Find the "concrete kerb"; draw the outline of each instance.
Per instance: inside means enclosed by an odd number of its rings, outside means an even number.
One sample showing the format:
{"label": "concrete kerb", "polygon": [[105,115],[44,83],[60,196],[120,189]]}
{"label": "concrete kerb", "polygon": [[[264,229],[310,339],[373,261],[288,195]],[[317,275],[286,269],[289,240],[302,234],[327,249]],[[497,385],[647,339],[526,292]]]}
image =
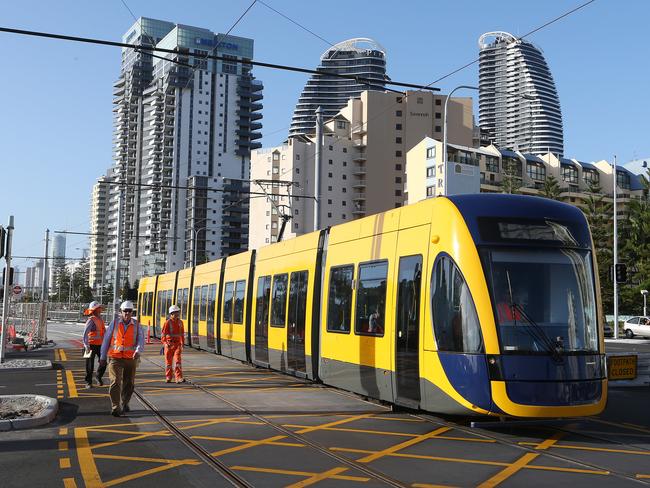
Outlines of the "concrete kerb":
{"label": "concrete kerb", "polygon": [[6,431],[32,428],[49,423],[56,417],[58,410],[58,401],[52,398],[40,395],[0,395],[0,402],[12,399],[19,399],[23,398],[31,400],[35,400],[43,404],[43,409],[36,415],[32,417],[14,419],[0,420],[0,431]]}
{"label": "concrete kerb", "polygon": [[29,371],[40,370],[49,370],[53,369],[52,363],[50,360],[34,359],[17,359],[13,360],[10,360],[0,363],[0,375],[3,372]]}

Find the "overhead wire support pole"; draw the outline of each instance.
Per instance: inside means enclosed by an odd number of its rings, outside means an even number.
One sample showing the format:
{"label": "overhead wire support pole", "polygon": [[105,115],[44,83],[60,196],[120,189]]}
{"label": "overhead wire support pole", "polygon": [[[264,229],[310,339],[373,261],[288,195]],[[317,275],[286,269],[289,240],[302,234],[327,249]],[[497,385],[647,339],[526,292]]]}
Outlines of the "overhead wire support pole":
{"label": "overhead wire support pole", "polygon": [[323,122],[321,106],[318,106],[315,112],[316,116],[316,139],[314,163],[314,211],[313,215],[314,225],[314,231],[318,231],[321,225],[320,218],[320,202],[321,198],[320,185],[320,173],[322,165]]}
{"label": "overhead wire support pole", "polygon": [[613,282],[613,305],[614,321],[613,325],[614,335],[614,339],[618,339],[618,283],[617,276],[618,254],[617,223],[618,218],[617,213],[617,156],[614,154],[613,169],[613,268],[612,272]]}
{"label": "overhead wire support pole", "polygon": [[5,343],[6,333],[9,311],[10,289],[11,284],[10,281],[11,275],[10,271],[11,267],[11,260],[12,240],[14,225],[14,216],[10,216],[6,236],[5,259],[6,263],[5,272],[4,290],[3,301],[3,311],[0,338],[0,363],[4,362],[5,358]]}
{"label": "overhead wire support pole", "polygon": [[120,297],[119,292],[121,276],[120,275],[122,230],[123,220],[123,209],[124,191],[123,187],[119,189],[118,200],[117,225],[116,234],[115,257],[114,283],[113,296],[113,320],[117,317],[119,306],[119,301]]}

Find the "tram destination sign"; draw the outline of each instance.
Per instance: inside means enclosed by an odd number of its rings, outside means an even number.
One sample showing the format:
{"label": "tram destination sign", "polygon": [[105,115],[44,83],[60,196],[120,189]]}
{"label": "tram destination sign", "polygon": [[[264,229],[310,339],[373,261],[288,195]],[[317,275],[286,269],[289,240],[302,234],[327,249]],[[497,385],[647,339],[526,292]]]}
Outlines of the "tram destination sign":
{"label": "tram destination sign", "polygon": [[608,356],[607,358],[608,380],[624,380],[635,379],[637,375],[637,355],[628,355],[626,356]]}

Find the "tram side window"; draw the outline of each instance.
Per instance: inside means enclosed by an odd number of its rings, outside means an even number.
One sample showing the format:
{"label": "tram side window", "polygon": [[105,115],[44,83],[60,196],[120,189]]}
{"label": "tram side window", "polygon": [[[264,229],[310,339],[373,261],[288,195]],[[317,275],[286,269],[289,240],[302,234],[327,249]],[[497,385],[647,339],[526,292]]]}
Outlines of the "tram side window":
{"label": "tram side window", "polygon": [[198,325],[201,301],[201,287],[198,286],[194,288],[193,297],[193,306],[192,323]]}
{"label": "tram side window", "polygon": [[208,296],[207,322],[208,326],[208,331],[210,331],[214,323],[215,308],[216,292],[216,284],[209,285]]}
{"label": "tram side window", "polygon": [[328,296],[328,307],[327,328],[328,332],[335,332],[350,333],[351,324],[352,280],[353,282],[354,268],[351,264],[331,269],[330,278]]}
{"label": "tram side window", "polygon": [[163,296],[163,292],[159,291],[157,294],[156,308],[158,317],[162,316],[163,314],[162,312],[164,305],[162,302]]}
{"label": "tram side window", "polygon": [[483,352],[483,345],[482,336],[476,310],[467,284],[459,269],[449,257],[443,256],[437,260],[432,273],[431,284],[431,307],[434,332],[439,351],[470,353]]}
{"label": "tram side window", "polygon": [[256,325],[259,327],[265,327],[268,323],[268,317],[270,297],[271,280],[271,276],[263,276],[258,279],[256,301]]}
{"label": "tram side window", "polygon": [[183,320],[187,320],[188,312],[188,311],[189,288],[182,289],[180,304],[181,312],[181,319]]}
{"label": "tram side window", "polygon": [[234,307],[233,322],[239,324],[243,324],[244,306],[244,301],[246,285],[246,280],[241,280],[236,282],[235,291]]}
{"label": "tram side window", "polygon": [[356,308],[355,317],[355,333],[360,335],[384,336],[386,289],[388,266],[388,261],[382,261],[359,265]]}
{"label": "tram side window", "polygon": [[168,315],[168,311],[172,304],[173,298],[173,290],[167,290],[166,295],[166,304],[164,312],[167,316]]}
{"label": "tram side window", "polygon": [[288,274],[282,274],[280,275],[275,275],[273,279],[272,301],[271,306],[271,326],[280,327],[284,327],[286,318],[286,310],[287,290]]}
{"label": "tram side window", "polygon": [[201,296],[200,313],[199,320],[201,321],[205,321],[207,316],[208,294],[208,285],[205,285],[201,287]]}
{"label": "tram side window", "polygon": [[226,282],[225,286],[223,302],[223,323],[233,323],[233,296],[234,282]]}
{"label": "tram side window", "polygon": [[302,341],[304,340],[305,320],[307,300],[308,271],[291,272],[288,313],[289,332],[293,338]]}

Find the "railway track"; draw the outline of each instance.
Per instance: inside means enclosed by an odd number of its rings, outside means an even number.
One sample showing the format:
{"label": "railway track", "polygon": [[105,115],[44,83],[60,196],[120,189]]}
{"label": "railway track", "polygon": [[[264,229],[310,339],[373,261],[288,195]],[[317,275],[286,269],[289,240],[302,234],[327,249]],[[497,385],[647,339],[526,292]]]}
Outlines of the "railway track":
{"label": "railway track", "polygon": [[[369,477],[384,484],[398,488],[405,488],[409,486],[374,469],[331,451],[326,447],[290,430],[285,427],[234,402],[188,379],[189,384],[195,388],[223,402],[242,414],[261,422],[286,436],[306,445],[326,456],[335,460],[340,463],[360,472]],[[134,393],[143,404],[152,411],[157,418],[162,423],[177,437],[212,467],[219,472],[236,486],[253,486],[249,484],[222,462],[215,458],[205,449],[180,430],[162,414],[143,396],[135,391]],[[159,368],[165,370],[161,366],[145,357],[142,358]]]}

